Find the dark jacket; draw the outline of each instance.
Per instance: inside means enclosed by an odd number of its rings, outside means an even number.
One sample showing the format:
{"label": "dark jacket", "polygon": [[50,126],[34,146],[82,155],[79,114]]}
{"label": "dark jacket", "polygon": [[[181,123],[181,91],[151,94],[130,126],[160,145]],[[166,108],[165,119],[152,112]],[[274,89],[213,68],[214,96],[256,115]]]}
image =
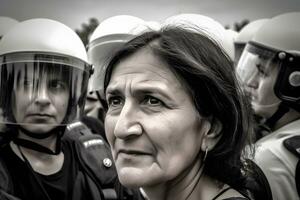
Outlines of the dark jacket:
{"label": "dark jacket", "polygon": [[[93,199],[97,200],[106,199],[108,200],[113,199],[136,200],[143,199],[138,190],[131,190],[123,187],[118,181],[115,167],[112,158],[109,146],[100,135],[92,134],[90,130],[86,126],[79,122],[76,122],[68,127],[62,139],[66,143],[72,146],[75,158],[80,167],[82,172],[78,182],[79,183],[84,183],[84,185],[74,183],[74,191],[72,200],[87,199]],[[9,171],[1,158],[1,147],[0,150],[0,200],[15,200],[19,199],[13,196],[14,193],[13,184],[10,178]],[[8,144],[8,141],[2,138],[2,147]],[[83,188],[90,195],[87,197],[82,195]]]}

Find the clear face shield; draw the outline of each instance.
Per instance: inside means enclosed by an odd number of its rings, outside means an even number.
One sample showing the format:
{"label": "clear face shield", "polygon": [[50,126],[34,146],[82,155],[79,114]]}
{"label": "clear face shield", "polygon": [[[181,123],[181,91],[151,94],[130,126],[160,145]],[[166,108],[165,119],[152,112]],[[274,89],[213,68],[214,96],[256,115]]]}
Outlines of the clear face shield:
{"label": "clear face shield", "polygon": [[299,57],[294,54],[268,49],[253,43],[248,43],[237,65],[237,74],[244,88],[252,97],[252,105],[254,104],[263,108],[278,106],[281,101],[283,101],[288,104],[299,104],[300,94],[300,75],[299,68],[300,66]]}
{"label": "clear face shield", "polygon": [[245,48],[239,61],[236,69],[237,75],[246,93],[251,99],[251,103],[255,113],[259,115],[264,117],[268,117],[273,114],[276,110],[281,101],[275,94],[273,89],[276,82],[279,70],[281,66],[280,61],[277,57],[277,52],[269,50],[265,48],[260,47],[251,43],[248,43]]}
{"label": "clear face shield", "polygon": [[237,66],[237,73],[239,77],[242,82],[242,84],[247,85],[251,79],[252,78],[264,78],[270,74],[274,70],[278,69],[279,68],[278,64],[280,63],[276,62],[276,57],[277,53],[275,52],[261,49],[251,44],[247,44],[242,54]]}
{"label": "clear face shield", "polygon": [[28,131],[35,133],[46,133],[59,126],[65,126],[80,116],[83,112],[84,103],[89,76],[89,66],[84,62],[75,58],[70,58],[54,55],[49,55],[30,53],[15,53],[5,55],[0,57],[0,80],[1,88],[0,92],[1,96],[1,108],[3,111],[3,118],[0,123],[8,125],[16,125],[20,126]]}
{"label": "clear face shield", "polygon": [[127,34],[114,34],[110,35],[104,36],[95,40],[89,44],[88,51],[88,58],[90,62],[93,66],[94,72],[92,75],[90,79],[89,91],[99,91],[101,98],[104,98],[103,90],[104,84],[104,79],[106,68],[109,62],[112,57],[118,50],[122,45],[128,41],[133,38],[133,35]]}
{"label": "clear face shield", "polygon": [[246,44],[244,43],[235,43],[234,46],[235,51],[234,66],[236,67],[238,63],[244,49]]}

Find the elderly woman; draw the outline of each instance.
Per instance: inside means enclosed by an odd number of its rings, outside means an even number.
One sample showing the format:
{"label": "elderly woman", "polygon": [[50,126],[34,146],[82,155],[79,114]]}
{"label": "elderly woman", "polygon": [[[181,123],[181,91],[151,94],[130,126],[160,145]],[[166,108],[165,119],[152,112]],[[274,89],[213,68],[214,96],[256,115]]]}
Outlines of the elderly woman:
{"label": "elderly woman", "polygon": [[232,63],[221,47],[205,34],[183,28],[168,26],[157,32],[147,32],[127,43],[111,60],[107,67],[104,85],[107,107],[105,122],[106,135],[110,144],[120,180],[123,185],[130,187],[141,187],[149,200],[164,200],[175,199],[179,200],[250,199],[244,186],[247,170],[243,163],[243,148],[249,141],[249,134],[251,129],[247,104],[236,82]]}

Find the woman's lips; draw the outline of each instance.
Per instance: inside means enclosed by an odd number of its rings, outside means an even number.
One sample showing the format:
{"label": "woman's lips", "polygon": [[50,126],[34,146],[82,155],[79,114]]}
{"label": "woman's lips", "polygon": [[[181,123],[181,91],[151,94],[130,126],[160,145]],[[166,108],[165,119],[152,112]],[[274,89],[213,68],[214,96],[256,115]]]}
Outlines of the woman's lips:
{"label": "woman's lips", "polygon": [[134,156],[139,156],[152,155],[151,153],[140,150],[130,149],[121,149],[117,151],[117,157],[121,154],[129,155]]}

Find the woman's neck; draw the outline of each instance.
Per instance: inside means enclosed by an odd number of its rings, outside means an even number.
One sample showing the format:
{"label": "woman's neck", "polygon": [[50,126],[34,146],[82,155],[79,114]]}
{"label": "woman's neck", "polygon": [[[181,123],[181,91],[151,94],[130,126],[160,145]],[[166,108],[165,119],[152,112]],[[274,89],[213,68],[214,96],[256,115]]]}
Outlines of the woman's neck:
{"label": "woman's neck", "polygon": [[143,189],[149,199],[150,200],[161,200],[182,199],[189,199],[188,197],[192,195],[197,189],[195,189],[199,183],[200,180],[203,173],[203,165],[201,165],[201,159],[197,159],[197,161],[189,168],[184,171],[181,175],[174,179],[170,181],[158,185],[147,187],[143,187]]}

